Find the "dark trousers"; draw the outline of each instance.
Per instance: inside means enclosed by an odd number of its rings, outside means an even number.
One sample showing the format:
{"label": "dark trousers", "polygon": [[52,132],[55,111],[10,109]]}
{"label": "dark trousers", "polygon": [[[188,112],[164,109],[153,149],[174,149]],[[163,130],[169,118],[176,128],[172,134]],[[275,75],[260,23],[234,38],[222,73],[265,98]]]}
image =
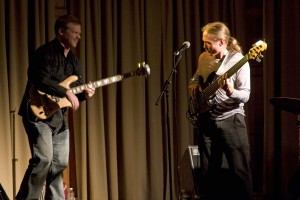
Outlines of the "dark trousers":
{"label": "dark trousers", "polygon": [[[232,199],[247,200],[252,198],[252,178],[250,166],[250,152],[249,143],[246,125],[243,114],[236,114],[222,121],[205,120],[202,121],[199,129],[199,149],[202,154],[202,160],[203,160],[201,182],[199,190],[207,196],[207,199]],[[224,167],[224,160],[226,163],[226,167]]]}

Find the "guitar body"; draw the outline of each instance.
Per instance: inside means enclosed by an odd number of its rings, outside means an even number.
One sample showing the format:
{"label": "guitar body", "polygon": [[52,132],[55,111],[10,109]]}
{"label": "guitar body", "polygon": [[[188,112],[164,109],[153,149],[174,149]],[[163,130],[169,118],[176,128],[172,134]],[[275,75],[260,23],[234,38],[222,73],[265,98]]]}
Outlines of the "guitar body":
{"label": "guitar body", "polygon": [[[30,99],[29,104],[32,111],[35,116],[40,119],[47,119],[58,110],[62,108],[68,107],[72,107],[71,102],[65,97],[59,97],[50,95],[37,90],[35,87],[30,87]],[[59,84],[63,87],[67,89],[74,94],[78,94],[82,92],[88,88],[96,88],[111,84],[123,80],[123,79],[135,76],[146,76],[150,75],[150,69],[149,65],[144,62],[138,64],[138,68],[130,72],[124,74],[116,75],[111,77],[81,85],[70,89],[70,85],[74,82],[78,80],[78,77],[74,75],[69,77]]]}
{"label": "guitar body", "polygon": [[[199,76],[199,81],[198,79],[201,89],[202,90],[197,92],[196,98],[190,98],[188,111],[187,114],[187,118],[190,119],[191,122],[193,126],[197,127],[199,123],[199,121],[205,117],[209,111],[210,111],[215,107],[213,107],[207,103],[207,102],[204,98],[204,94],[202,91],[210,85],[213,81],[217,77],[215,72],[211,72],[207,78],[207,79],[205,82],[203,76]],[[208,100],[213,97],[212,95]]]}
{"label": "guitar body", "polygon": [[202,76],[199,76],[199,82],[202,90],[203,90],[209,86],[216,78],[217,76],[215,71],[214,71],[210,73],[207,78],[205,82],[204,79]]}
{"label": "guitar body", "polygon": [[[30,92],[30,99],[29,104],[32,111],[34,115],[41,119],[46,119],[56,112],[58,110],[65,107],[72,107],[72,105],[70,101],[65,97],[58,97],[50,95],[49,95],[38,90],[34,87],[31,87]],[[71,76],[69,77],[59,84],[67,89],[70,89],[71,82],[72,83],[79,79],[78,78],[77,76]]]}

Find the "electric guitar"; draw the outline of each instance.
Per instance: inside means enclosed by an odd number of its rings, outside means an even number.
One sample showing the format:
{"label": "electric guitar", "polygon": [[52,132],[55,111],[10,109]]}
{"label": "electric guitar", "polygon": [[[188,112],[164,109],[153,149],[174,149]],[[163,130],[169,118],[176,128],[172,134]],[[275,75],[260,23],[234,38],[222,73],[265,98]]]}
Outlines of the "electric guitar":
{"label": "electric guitar", "polygon": [[[260,62],[262,57],[263,57],[262,52],[266,50],[267,49],[267,45],[266,43],[262,41],[257,41],[253,46],[246,55],[233,66],[222,75],[217,77],[216,78],[212,80],[211,76],[209,78],[212,82],[208,84],[206,82],[206,87],[202,88],[202,91],[197,92],[196,98],[190,98],[188,110],[186,114],[186,116],[194,127],[198,127],[199,121],[203,115],[212,109],[212,105],[211,107],[207,102],[214,97],[215,92],[223,85],[220,84],[221,80],[225,79],[230,77],[242,67],[247,61],[251,59],[255,59],[259,62]],[[199,83],[203,82],[203,77],[198,77],[200,78]]]}
{"label": "electric guitar", "polygon": [[[35,116],[40,119],[47,119],[58,110],[65,107],[72,107],[71,102],[65,97],[59,97],[47,94],[38,90],[33,86],[32,86],[30,90],[30,99],[29,104],[32,111]],[[70,76],[59,84],[69,90],[74,94],[78,94],[82,92],[87,88],[96,88],[108,85],[117,82],[122,81],[123,79],[135,76],[148,76],[150,73],[150,69],[149,65],[144,63],[139,63],[139,67],[133,71],[123,74],[117,75],[107,78],[86,84],[71,88],[70,87],[71,83],[75,82],[79,78],[74,75]]]}

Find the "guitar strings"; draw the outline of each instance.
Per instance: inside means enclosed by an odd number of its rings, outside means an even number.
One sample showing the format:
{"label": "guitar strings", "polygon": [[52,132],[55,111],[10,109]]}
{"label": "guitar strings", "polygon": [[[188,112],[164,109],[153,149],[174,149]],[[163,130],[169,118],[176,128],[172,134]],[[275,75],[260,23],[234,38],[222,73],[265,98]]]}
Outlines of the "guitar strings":
{"label": "guitar strings", "polygon": [[248,54],[247,54],[232,67],[226,72],[222,75],[218,77],[207,87],[203,90],[201,97],[201,102],[207,101],[215,92],[220,86],[219,85],[218,81],[226,74],[230,77],[240,68],[247,62],[248,58]]}

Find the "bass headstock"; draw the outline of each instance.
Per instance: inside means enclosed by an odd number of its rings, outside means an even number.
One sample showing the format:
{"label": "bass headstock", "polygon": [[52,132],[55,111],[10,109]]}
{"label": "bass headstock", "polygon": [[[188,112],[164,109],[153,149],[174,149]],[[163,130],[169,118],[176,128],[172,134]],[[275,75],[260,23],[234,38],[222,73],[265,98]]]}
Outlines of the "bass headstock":
{"label": "bass headstock", "polygon": [[144,62],[140,62],[139,64],[138,62],[138,68],[135,70],[134,71],[135,74],[139,76],[146,76],[150,75],[150,69],[149,65]]}
{"label": "bass headstock", "polygon": [[265,41],[260,40],[258,41],[257,41],[249,51],[248,54],[248,58],[251,59],[255,59],[259,62],[260,62],[262,57],[263,57],[262,52],[266,50],[267,48],[267,43],[263,42]]}

